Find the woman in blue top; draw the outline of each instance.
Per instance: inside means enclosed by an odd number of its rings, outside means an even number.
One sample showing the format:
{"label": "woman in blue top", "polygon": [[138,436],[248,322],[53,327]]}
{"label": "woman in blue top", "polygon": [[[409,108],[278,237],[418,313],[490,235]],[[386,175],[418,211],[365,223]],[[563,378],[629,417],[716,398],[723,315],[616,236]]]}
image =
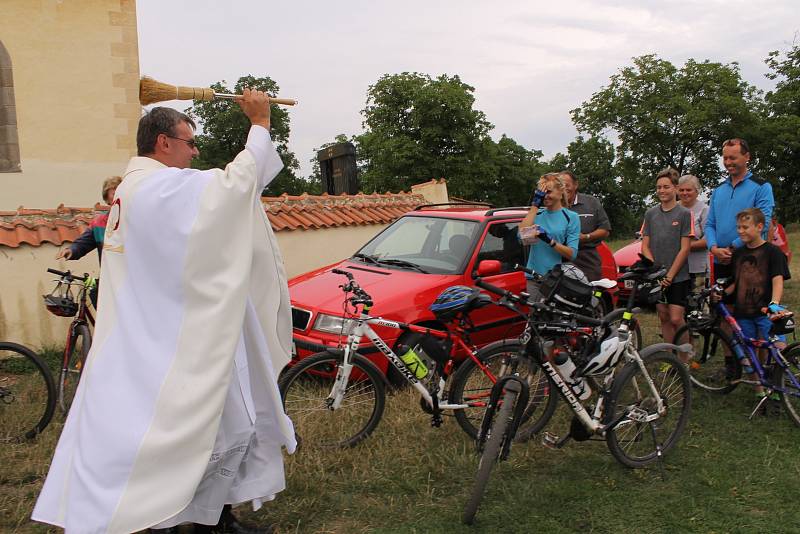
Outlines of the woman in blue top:
{"label": "woman in blue top", "polygon": [[[580,231],[580,222],[578,214],[563,207],[567,202],[567,195],[561,173],[548,173],[541,177],[537,185],[530,211],[519,225],[520,230],[537,224],[539,229],[537,235],[538,239],[530,248],[527,267],[537,273],[542,275],[560,263],[574,260],[578,251]],[[540,297],[539,284],[528,278],[527,290],[537,301]]]}

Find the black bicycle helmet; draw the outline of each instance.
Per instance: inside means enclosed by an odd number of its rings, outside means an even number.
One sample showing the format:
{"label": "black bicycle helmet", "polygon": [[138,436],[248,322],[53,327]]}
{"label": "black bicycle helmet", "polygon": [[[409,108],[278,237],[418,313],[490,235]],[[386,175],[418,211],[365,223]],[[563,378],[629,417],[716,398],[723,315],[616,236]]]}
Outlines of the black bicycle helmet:
{"label": "black bicycle helmet", "polygon": [[440,293],[439,295],[429,307],[436,317],[441,320],[449,321],[459,313],[463,312],[467,312],[475,308],[480,307],[491,302],[491,297],[480,292],[478,288],[460,285],[449,287]]}
{"label": "black bicycle helmet", "polygon": [[69,293],[59,296],[53,293],[43,296],[46,308],[52,313],[57,316],[64,317],[72,317],[76,315],[78,311],[78,305]]}

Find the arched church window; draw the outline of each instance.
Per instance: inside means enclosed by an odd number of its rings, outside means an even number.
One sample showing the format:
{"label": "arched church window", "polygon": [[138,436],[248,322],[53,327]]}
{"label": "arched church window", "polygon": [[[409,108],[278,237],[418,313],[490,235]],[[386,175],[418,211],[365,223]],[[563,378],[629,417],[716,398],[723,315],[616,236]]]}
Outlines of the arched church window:
{"label": "arched church window", "polygon": [[20,172],[21,170],[14,90],[11,57],[4,45],[0,40],[0,172]]}

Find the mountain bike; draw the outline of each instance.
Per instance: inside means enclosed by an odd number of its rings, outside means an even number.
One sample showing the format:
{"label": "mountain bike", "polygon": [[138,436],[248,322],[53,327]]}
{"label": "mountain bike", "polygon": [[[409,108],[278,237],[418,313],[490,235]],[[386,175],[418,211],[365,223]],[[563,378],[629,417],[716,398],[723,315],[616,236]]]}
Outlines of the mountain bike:
{"label": "mountain bike", "polygon": [[695,387],[712,393],[725,394],[735,389],[742,374],[741,366],[733,351],[731,336],[721,327],[723,319],[718,310],[709,300],[716,286],[720,292],[722,288],[718,281],[714,286],[694,291],[689,297],[685,319],[685,324],[676,331],[674,339],[675,344],[686,343],[692,344],[694,356],[688,363],[691,380]]}
{"label": "mountain bike", "polygon": [[[693,383],[706,390],[719,393],[728,393],[741,384],[765,387],[767,394],[761,398],[751,413],[751,418],[757,413],[772,394],[779,395],[791,419],[800,427],[800,344],[795,343],[783,349],[775,345],[778,334],[789,333],[794,330],[793,322],[788,328],[780,323],[794,318],[791,312],[782,316],[781,321],[774,322],[772,331],[766,340],[745,337],[738,323],[723,302],[711,302],[711,295],[722,297],[726,280],[718,280],[714,285],[699,294],[710,303],[711,315],[704,324],[688,324],[676,333],[676,339],[685,332],[700,349],[690,363],[689,368]],[[743,377],[745,364],[751,365],[756,375],[755,379]],[[728,325],[732,335],[728,334],[719,327],[722,320]],[[758,356],[758,349],[766,350],[766,358],[763,363]],[[725,353],[731,355],[726,360]]]}
{"label": "mountain bike", "polygon": [[[662,278],[667,271],[646,265],[628,270],[621,278],[634,281],[622,318],[614,330],[608,316],[600,319],[571,312],[540,302],[523,302],[532,310],[520,342],[528,358],[539,364],[546,374],[552,388],[557,389],[575,414],[568,434],[562,438],[547,434],[543,440],[549,447],[560,448],[570,439],[583,442],[596,435],[604,438],[613,457],[628,468],[641,468],[660,460],[675,446],[687,423],[691,404],[691,383],[687,369],[673,352],[692,350],[688,345],[680,347],[667,343],[654,344],[638,351],[630,334],[634,311],[633,304],[638,287]],[[481,455],[475,481],[462,518],[465,523],[472,525],[495,463],[508,458],[520,416],[524,413],[525,383],[512,376],[500,378],[492,393],[477,441],[478,450]],[[593,327],[598,344],[587,354],[587,358],[576,362],[573,373],[562,375],[561,370],[568,367],[556,359],[554,338],[586,326]],[[493,286],[478,278],[476,286],[499,295],[504,299],[521,305],[523,297]],[[584,382],[588,382],[598,393],[594,396],[587,395]]]}
{"label": "mountain bike", "polygon": [[[94,326],[94,318],[88,308],[87,303],[88,294],[96,286],[97,281],[86,273],[82,276],[75,275],[68,271],[61,271],[47,268],[47,272],[58,276],[54,290],[49,294],[44,296],[45,305],[49,311],[55,315],[63,317],[74,317],[69,326],[57,385],[59,406],[64,414],[68,412],[80,379],[92,341],[90,326]],[[78,288],[77,302],[72,291],[73,286]]]}
{"label": "mountain bike", "polygon": [[[431,416],[431,425],[437,427],[442,424],[444,411],[452,411],[458,423],[473,439],[489,398],[489,390],[484,388],[473,391],[466,382],[472,375],[453,371],[456,366],[455,356],[459,352],[463,353],[488,383],[494,384],[499,376],[515,370],[525,379],[533,393],[526,407],[524,430],[527,435],[537,432],[555,409],[555,399],[540,367],[530,362],[506,357],[496,352],[488,356],[471,344],[469,337],[469,313],[476,308],[492,303],[492,298],[476,290],[449,318],[453,320],[447,329],[441,330],[371,316],[367,313],[373,305],[372,297],[360,287],[350,271],[335,269],[331,272],[347,277],[347,283],[340,286],[343,292],[348,324],[346,341],[340,349],[332,348],[296,362],[280,377],[279,386],[286,412],[294,422],[296,433],[303,443],[331,447],[352,447],[367,438],[376,428],[384,412],[387,382],[383,374],[373,362],[357,352],[366,338],[367,345],[376,347],[409,385],[420,394],[420,407]],[[372,325],[404,331],[394,350],[372,329]],[[473,410],[478,416],[466,415]]]}
{"label": "mountain bike", "polygon": [[17,442],[32,439],[42,432],[49,423],[54,413],[56,402],[56,389],[54,380],[46,363],[33,351],[19,344],[8,342],[0,342],[0,442]]}

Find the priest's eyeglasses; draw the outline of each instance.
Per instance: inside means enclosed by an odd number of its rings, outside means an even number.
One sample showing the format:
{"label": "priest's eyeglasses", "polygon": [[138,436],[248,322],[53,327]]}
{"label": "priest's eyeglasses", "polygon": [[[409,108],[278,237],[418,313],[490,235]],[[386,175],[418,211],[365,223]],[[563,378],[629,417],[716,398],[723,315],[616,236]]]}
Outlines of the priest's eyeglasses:
{"label": "priest's eyeglasses", "polygon": [[166,134],[164,134],[166,137],[174,139],[183,141],[184,142],[188,145],[190,149],[193,149],[197,147],[197,144],[195,139],[185,139],[178,137],[173,136]]}

